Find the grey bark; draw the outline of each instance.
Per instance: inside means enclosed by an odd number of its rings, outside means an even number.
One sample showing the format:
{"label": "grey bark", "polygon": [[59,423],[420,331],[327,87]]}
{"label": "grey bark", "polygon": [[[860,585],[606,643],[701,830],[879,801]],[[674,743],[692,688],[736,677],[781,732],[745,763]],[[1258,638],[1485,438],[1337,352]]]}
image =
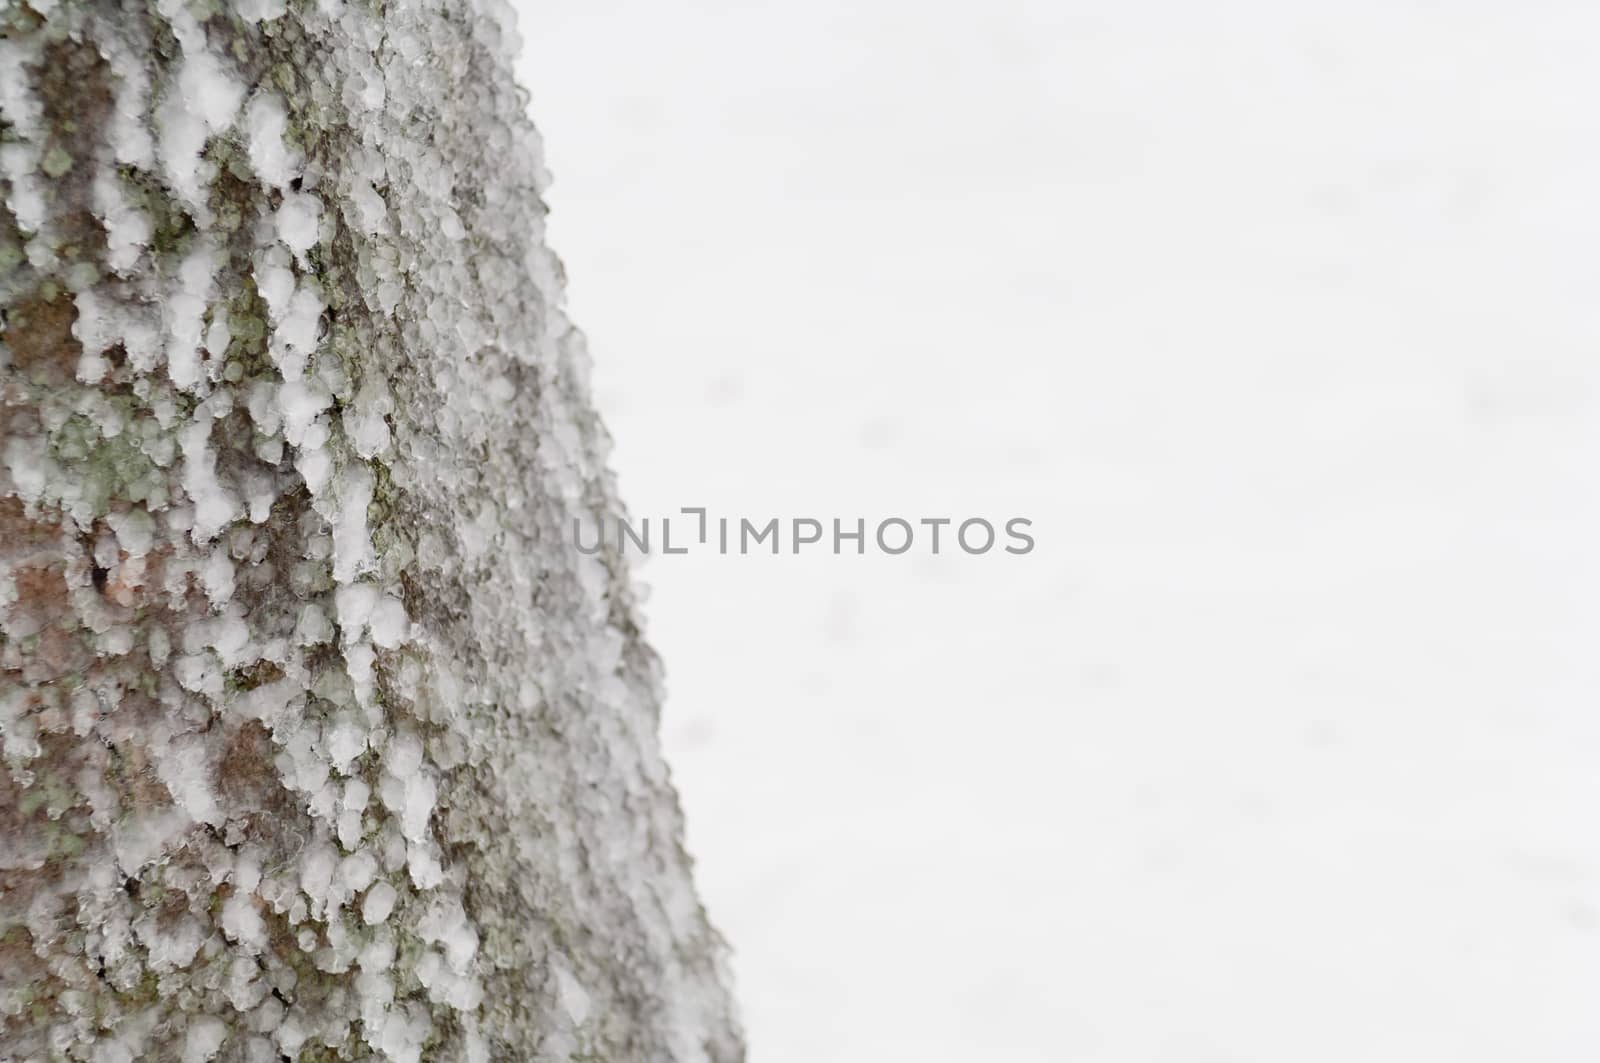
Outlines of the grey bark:
{"label": "grey bark", "polygon": [[583,340],[563,316],[561,267],[544,245],[541,151],[509,69],[516,42],[509,9],[495,0],[0,0],[0,446],[0,1059],[460,1059],[733,1060],[743,1057],[716,938],[693,891],[678,808],[656,739],[661,686],[621,557],[571,550],[562,530],[621,514],[589,390]]}

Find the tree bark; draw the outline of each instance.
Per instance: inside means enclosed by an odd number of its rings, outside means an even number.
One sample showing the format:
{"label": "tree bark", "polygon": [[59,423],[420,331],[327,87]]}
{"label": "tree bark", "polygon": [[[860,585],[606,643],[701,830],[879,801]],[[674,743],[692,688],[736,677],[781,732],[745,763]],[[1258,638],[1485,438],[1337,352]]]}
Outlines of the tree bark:
{"label": "tree bark", "polygon": [[718,941],[696,897],[657,732],[660,681],[621,557],[572,550],[562,530],[621,514],[589,388],[584,343],[563,315],[561,266],[544,245],[540,147],[509,69],[517,41],[509,7],[496,0],[0,0],[0,306],[3,310],[0,508],[0,1058],[84,1060],[481,1059],[732,1060],[743,1057]]}

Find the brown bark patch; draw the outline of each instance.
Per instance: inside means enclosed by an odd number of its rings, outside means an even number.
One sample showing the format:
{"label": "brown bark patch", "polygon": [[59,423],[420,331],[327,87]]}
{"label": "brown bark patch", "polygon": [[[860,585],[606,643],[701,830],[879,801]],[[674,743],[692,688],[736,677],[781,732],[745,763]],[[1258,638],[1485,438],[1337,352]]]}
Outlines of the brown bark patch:
{"label": "brown bark patch", "polygon": [[92,159],[104,141],[103,128],[114,109],[110,65],[91,41],[66,37],[46,44],[39,65],[45,119],[51,134],[45,156],[46,172],[65,166],[53,175],[53,221],[58,247],[66,260],[96,261],[104,257],[104,229],[92,209]]}
{"label": "brown bark patch", "polygon": [[310,833],[309,816],[299,796],[284,786],[276,768],[276,750],[269,731],[259,721],[249,720],[230,735],[216,768],[215,782],[225,813],[242,831],[243,838],[264,845],[270,853],[296,853]]}
{"label": "brown bark patch", "polygon": [[53,564],[22,567],[14,573],[14,583],[17,597],[8,612],[4,626],[7,634],[16,639],[38,633],[45,629],[62,625],[71,612],[63,562]]}
{"label": "brown bark patch", "polygon": [[59,541],[61,534],[57,524],[36,520],[28,517],[22,500],[13,496],[0,498],[0,549],[5,555],[13,557]]}
{"label": "brown bark patch", "polygon": [[47,384],[63,383],[73,377],[82,350],[71,330],[76,317],[76,305],[68,292],[57,289],[47,297],[42,293],[22,302],[7,314],[4,338],[12,353],[14,368],[31,376],[42,376]]}

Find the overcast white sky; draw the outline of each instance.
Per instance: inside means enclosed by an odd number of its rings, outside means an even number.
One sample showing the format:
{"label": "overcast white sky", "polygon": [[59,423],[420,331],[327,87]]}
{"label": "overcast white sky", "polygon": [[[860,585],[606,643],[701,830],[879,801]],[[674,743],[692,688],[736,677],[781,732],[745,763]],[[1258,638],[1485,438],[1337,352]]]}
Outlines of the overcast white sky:
{"label": "overcast white sky", "polygon": [[553,173],[551,236],[569,269],[571,312],[588,333],[624,496],[638,517],[699,505],[732,517],[1029,516],[1039,543],[1030,556],[656,557],[644,565],[651,636],[669,669],[665,733],[708,906],[730,940],[754,1060],[1256,1063],[1589,1063],[1600,1055],[1600,564],[1600,297],[1600,18],[1591,4],[1351,2],[685,2],[522,0],[525,79]]}

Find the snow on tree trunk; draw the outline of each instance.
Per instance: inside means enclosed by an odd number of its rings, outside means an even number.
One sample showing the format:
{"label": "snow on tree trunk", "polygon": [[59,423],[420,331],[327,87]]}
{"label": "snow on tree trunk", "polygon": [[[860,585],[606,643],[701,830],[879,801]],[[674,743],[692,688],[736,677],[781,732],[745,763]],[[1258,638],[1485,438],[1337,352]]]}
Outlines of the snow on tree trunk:
{"label": "snow on tree trunk", "polygon": [[561,311],[562,270],[544,244],[540,147],[508,68],[518,40],[502,0],[0,0],[0,387],[0,1058],[96,1060],[460,1059],[731,1060],[743,1055],[715,936],[692,889],[679,812],[658,747],[659,667],[641,638],[627,570],[614,552],[588,557],[564,545],[562,529],[621,513],[588,389],[584,345]]}

